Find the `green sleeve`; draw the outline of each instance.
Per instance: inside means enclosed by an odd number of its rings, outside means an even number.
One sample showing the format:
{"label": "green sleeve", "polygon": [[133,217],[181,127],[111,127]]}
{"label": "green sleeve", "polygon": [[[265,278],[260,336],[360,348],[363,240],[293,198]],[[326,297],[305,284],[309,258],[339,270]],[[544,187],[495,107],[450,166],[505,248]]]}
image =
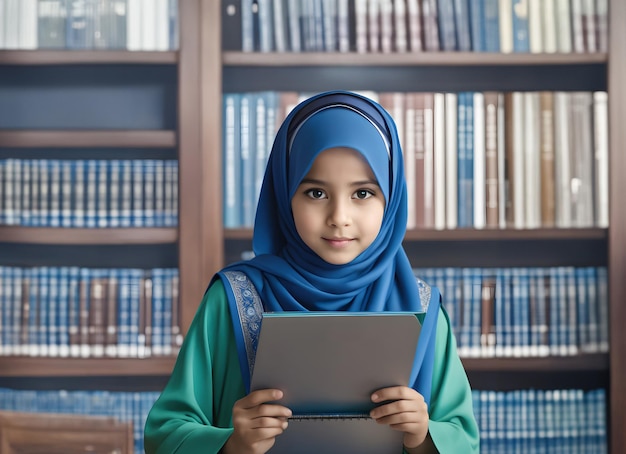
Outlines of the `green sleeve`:
{"label": "green sleeve", "polygon": [[205,294],[187,334],[168,383],[148,415],[144,431],[145,450],[146,454],[205,454],[218,453],[232,432],[232,408],[235,402],[245,395],[234,339],[229,310],[222,282],[217,280]]}
{"label": "green sleeve", "polygon": [[470,454],[479,452],[479,432],[473,412],[471,388],[464,369],[457,352],[455,339],[451,330],[449,318],[447,312],[442,308],[439,315],[438,320],[435,360],[433,371],[433,383],[429,413],[430,417],[429,430],[432,439],[439,453],[444,454],[461,453]]}

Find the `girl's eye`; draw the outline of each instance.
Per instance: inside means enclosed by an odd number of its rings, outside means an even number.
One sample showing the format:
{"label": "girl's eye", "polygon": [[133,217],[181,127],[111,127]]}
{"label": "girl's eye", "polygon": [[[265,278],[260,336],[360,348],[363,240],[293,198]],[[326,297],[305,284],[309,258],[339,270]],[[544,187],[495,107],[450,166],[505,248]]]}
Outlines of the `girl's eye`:
{"label": "girl's eye", "polygon": [[319,189],[310,189],[305,192],[306,195],[313,199],[321,199],[325,197],[325,193],[321,190]]}
{"label": "girl's eye", "polygon": [[357,190],[354,195],[355,198],[360,200],[364,200],[374,195],[373,194],[370,190],[364,189],[360,189],[362,190]]}

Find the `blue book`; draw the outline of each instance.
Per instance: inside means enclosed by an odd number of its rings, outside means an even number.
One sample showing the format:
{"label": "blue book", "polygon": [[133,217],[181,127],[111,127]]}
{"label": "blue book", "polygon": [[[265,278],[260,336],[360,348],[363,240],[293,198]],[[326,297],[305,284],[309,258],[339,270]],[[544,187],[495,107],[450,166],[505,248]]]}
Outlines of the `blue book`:
{"label": "blue book", "polygon": [[66,301],[60,301],[60,287],[62,283],[60,277],[61,268],[55,267],[49,267],[48,272],[49,287],[48,290],[48,315],[47,338],[46,343],[48,356],[55,357],[59,356],[60,348],[60,340],[59,335],[61,330],[64,329],[60,315],[61,315],[62,308],[66,308]]}
{"label": "blue book", "polygon": [[528,12],[528,0],[513,0],[512,16],[513,15],[512,21],[513,29],[513,48],[514,52],[522,53],[526,53],[530,51],[529,37]]}
{"label": "blue book", "polygon": [[483,11],[484,5],[484,0],[469,0],[470,31],[472,39],[472,50],[475,52],[483,52],[486,50],[485,41],[485,19]]}
{"label": "blue book", "polygon": [[117,355],[120,357],[130,357],[130,309],[131,287],[131,272],[127,269],[120,269],[118,272],[118,284],[119,286],[118,295],[117,336]]}
{"label": "blue book", "polygon": [[162,333],[163,355],[170,355],[172,352],[172,277],[178,270],[169,268],[164,270],[163,283],[163,310]]}
{"label": "blue book", "polygon": [[134,227],[143,227],[146,223],[145,215],[144,184],[145,172],[144,168],[145,168],[143,160],[137,160],[132,160],[132,210],[131,225]]}
{"label": "blue book", "polygon": [[469,0],[455,0],[454,7],[457,42],[457,50],[462,51],[472,51],[472,38],[470,22],[471,20],[469,8]]}
{"label": "blue book", "polygon": [[69,324],[69,315],[71,302],[70,297],[70,289],[71,269],[68,267],[61,267],[57,269],[58,281],[58,288],[57,297],[59,302],[57,323],[58,329],[58,352],[60,357],[66,357],[70,355]]}
{"label": "blue book", "polygon": [[68,352],[71,357],[80,357],[80,288],[81,270],[77,267],[70,267],[68,271],[68,294],[67,298],[68,318],[67,324],[68,342]]}
{"label": "blue book", "polygon": [[589,351],[590,340],[589,333],[589,301],[587,293],[587,282],[585,269],[580,267],[573,269],[576,289],[577,328],[578,334],[578,347],[583,351]]}
{"label": "blue book", "polygon": [[484,0],[484,7],[483,14],[485,41],[485,52],[500,52],[500,42],[499,19],[499,9],[498,0]]}
{"label": "blue book", "polygon": [[474,216],[474,197],[473,182],[474,178],[473,171],[474,166],[473,162],[474,158],[473,154],[474,146],[474,129],[473,92],[465,92],[463,97],[464,115],[464,133],[463,137],[459,136],[459,141],[463,139],[463,153],[464,151],[463,162],[459,161],[459,172],[462,172],[462,178],[459,178],[459,187],[463,186],[462,192],[463,198],[459,197],[459,207],[463,207],[463,218],[459,212],[459,227],[466,227],[471,228],[474,224],[473,220]]}
{"label": "blue book", "polygon": [[39,344],[40,340],[39,335],[40,331],[39,318],[39,304],[40,300],[39,295],[39,286],[40,274],[38,268],[27,269],[27,284],[26,289],[28,293],[27,302],[28,300],[28,318],[27,331],[22,333],[22,344],[25,349],[24,354],[28,356],[39,356]]}
{"label": "blue book", "polygon": [[437,0],[437,11],[439,35],[439,39],[441,46],[441,50],[446,51],[453,51],[457,50],[456,28],[455,21],[454,0]]}
{"label": "blue book", "polygon": [[241,216],[240,212],[241,200],[241,181],[239,181],[241,159],[239,158],[240,142],[240,101],[241,95],[233,93],[225,93],[223,97],[224,109],[223,115],[224,121],[223,141],[224,145],[224,167],[223,171],[224,179],[224,186],[223,190],[224,204],[223,210],[224,214],[224,228],[237,228],[241,226]]}
{"label": "blue book", "polygon": [[457,167],[458,183],[457,187],[458,219],[458,227],[467,227],[466,221],[468,208],[467,203],[468,196],[467,193],[468,188],[466,173],[468,167],[466,163],[467,156],[466,153],[466,114],[467,108],[465,100],[468,93],[460,92],[457,98],[457,141],[458,163]]}
{"label": "blue book", "polygon": [[66,48],[71,49],[87,49],[89,40],[88,35],[90,29],[88,23],[87,0],[66,0],[66,10],[67,14],[66,27]]}
{"label": "blue book", "polygon": [[151,269],[152,279],[152,329],[151,348],[152,354],[159,356],[163,355],[163,341],[164,319],[164,278],[165,270],[160,268]]}
{"label": "blue book", "polygon": [[12,308],[11,291],[11,282],[10,267],[0,266],[0,338],[0,356],[9,355],[11,354],[10,332],[11,326],[11,312]]}
{"label": "blue book", "polygon": [[242,93],[240,101],[240,167],[240,174],[238,178],[241,188],[241,195],[239,207],[241,211],[241,223],[240,227],[253,227],[254,220],[255,178],[254,166],[256,157],[256,95],[253,93]]}

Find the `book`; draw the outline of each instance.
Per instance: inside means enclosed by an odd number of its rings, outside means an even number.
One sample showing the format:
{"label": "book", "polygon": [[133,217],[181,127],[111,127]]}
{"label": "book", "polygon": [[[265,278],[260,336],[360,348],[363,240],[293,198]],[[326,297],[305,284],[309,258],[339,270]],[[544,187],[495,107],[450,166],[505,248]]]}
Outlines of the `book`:
{"label": "book", "polygon": [[293,415],[285,432],[276,438],[272,453],[298,452],[303,453],[336,452],[353,452],[379,454],[399,452],[402,448],[402,434],[385,425],[377,425],[368,415],[374,406],[369,397],[376,390],[390,386],[407,385],[413,365],[421,326],[415,314],[403,312],[375,313],[347,312],[282,312],[263,314],[250,390],[273,388],[282,389],[284,396],[279,403],[291,409]]}

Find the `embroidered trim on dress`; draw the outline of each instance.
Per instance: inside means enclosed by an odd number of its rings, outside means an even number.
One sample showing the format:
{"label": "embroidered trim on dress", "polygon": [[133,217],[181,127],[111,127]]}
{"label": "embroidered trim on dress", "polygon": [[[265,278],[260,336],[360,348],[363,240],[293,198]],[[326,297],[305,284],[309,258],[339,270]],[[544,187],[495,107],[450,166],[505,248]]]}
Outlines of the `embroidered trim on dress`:
{"label": "embroidered trim on dress", "polygon": [[431,297],[431,287],[424,281],[418,277],[416,277],[418,288],[420,300],[421,308],[422,312],[427,312],[429,305]]}
{"label": "embroidered trim on dress", "polygon": [[250,375],[252,375],[256,353],[257,344],[262,320],[263,306],[259,295],[253,284],[243,272],[237,271],[227,271],[223,273],[230,283],[237,306],[238,314],[244,338],[244,342],[249,366]]}

